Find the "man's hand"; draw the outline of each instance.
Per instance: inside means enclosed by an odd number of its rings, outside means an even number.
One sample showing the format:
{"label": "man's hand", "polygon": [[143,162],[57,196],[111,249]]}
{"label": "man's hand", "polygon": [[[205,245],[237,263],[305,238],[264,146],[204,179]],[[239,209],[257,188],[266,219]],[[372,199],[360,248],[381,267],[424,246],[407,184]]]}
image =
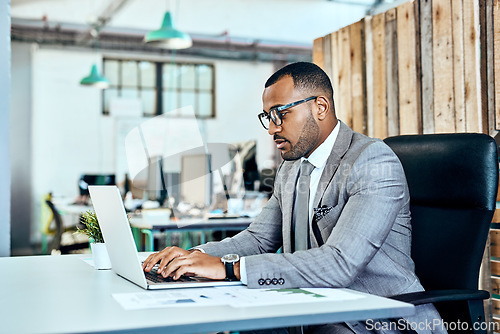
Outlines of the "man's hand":
{"label": "man's hand", "polygon": [[[191,276],[195,275],[213,279],[224,279],[226,275],[224,265],[219,257],[210,256],[199,251],[188,251],[175,247],[168,247],[160,252],[150,255],[143,264],[143,269],[148,272],[152,269],[154,265],[160,261],[157,271],[159,273],[164,277],[172,276],[177,281],[182,275]],[[239,269],[237,275],[239,278]]]}
{"label": "man's hand", "polygon": [[167,264],[175,258],[189,254],[192,252],[176,247],[167,247],[159,252],[151,254],[143,263],[143,271],[150,272],[153,267],[159,262],[158,274],[164,269]]}

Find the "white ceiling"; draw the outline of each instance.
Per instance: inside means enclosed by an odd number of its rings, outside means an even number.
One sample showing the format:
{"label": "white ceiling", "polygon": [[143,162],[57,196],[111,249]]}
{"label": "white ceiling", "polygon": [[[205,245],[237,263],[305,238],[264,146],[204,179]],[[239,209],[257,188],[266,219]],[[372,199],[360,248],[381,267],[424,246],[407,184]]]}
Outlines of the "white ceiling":
{"label": "white ceiling", "polygon": [[[319,0],[178,0],[174,1],[156,0],[127,0],[123,6],[112,15],[107,27],[143,30],[151,30],[159,28],[166,9],[172,11],[176,26],[180,29],[190,33],[217,36],[227,32],[229,36],[256,39],[285,41],[310,44],[316,38],[350,24],[364,17],[375,0],[337,0],[333,1]],[[124,0],[11,0],[11,18],[40,20],[44,17],[51,23],[74,23],[87,25],[97,21],[112,5]],[[385,0],[385,3],[391,3],[395,0]]]}

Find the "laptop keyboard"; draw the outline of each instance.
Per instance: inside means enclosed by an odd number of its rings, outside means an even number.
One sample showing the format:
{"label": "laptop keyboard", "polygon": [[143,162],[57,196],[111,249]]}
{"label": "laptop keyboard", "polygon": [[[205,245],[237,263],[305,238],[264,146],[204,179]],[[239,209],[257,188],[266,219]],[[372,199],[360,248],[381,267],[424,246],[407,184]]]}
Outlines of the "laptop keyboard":
{"label": "laptop keyboard", "polygon": [[162,276],[157,274],[156,269],[157,268],[153,268],[150,272],[144,272],[145,274],[146,279],[156,283],[178,282],[192,282],[196,281],[195,279],[185,276],[183,276],[177,280],[175,280],[171,277],[166,277],[166,278]]}

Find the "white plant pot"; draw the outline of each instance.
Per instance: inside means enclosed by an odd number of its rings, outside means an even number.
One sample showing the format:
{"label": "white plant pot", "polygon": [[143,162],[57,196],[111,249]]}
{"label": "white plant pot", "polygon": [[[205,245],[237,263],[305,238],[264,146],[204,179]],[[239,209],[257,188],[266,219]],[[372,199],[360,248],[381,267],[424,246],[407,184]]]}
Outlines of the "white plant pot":
{"label": "white plant pot", "polygon": [[105,243],[91,243],[91,249],[93,256],[94,263],[95,269],[110,269],[112,268]]}

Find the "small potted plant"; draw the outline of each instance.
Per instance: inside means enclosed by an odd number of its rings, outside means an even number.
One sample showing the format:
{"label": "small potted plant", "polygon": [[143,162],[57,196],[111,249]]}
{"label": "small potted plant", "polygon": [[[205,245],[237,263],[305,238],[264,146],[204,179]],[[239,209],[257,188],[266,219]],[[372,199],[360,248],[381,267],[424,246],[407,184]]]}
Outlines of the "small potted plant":
{"label": "small potted plant", "polygon": [[81,229],[77,227],[77,233],[82,233],[88,236],[91,242],[91,251],[93,255],[94,265],[96,269],[111,269],[111,264],[101,231],[95,212],[89,210],[81,215],[80,221],[85,227],[85,229]]}

